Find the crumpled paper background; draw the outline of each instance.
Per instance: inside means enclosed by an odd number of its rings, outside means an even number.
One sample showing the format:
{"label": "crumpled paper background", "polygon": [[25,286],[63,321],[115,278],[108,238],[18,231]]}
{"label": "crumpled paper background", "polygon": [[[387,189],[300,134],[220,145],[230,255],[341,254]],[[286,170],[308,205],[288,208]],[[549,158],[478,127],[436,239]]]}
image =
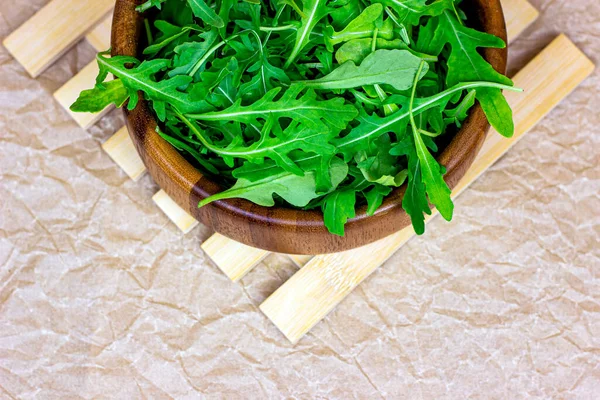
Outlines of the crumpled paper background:
{"label": "crumpled paper background", "polygon": [[[600,73],[596,73],[458,200],[454,222],[433,221],[425,236],[411,241],[298,344],[292,347],[256,307],[295,271],[285,256],[272,256],[239,284],[229,282],[198,247],[211,233],[203,227],[184,237],[150,201],[157,188],[148,176],[134,184],[101,150],[99,145],[123,124],[122,116],[116,111],[87,132],[77,126],[53,99],[51,94],[93,58],[93,50],[84,41],[36,80],[31,79],[0,46],[0,398],[32,399],[237,398],[362,398],[598,399],[600,395],[600,112]],[[596,62],[600,61],[600,2],[593,0],[562,1],[532,0],[543,15],[511,48],[512,71],[516,71],[561,32],[565,32]],[[0,38],[6,37],[48,0],[0,0]]]}

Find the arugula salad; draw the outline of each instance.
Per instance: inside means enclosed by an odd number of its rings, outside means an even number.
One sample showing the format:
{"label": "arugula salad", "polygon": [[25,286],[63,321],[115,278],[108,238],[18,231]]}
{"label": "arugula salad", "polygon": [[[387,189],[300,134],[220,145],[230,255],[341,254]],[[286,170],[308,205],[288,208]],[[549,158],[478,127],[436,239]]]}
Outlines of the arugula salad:
{"label": "arugula salad", "polygon": [[[512,112],[501,90],[516,90],[511,80],[494,70],[478,51],[482,48],[503,48],[506,44],[498,38],[471,28],[459,0],[149,0],[137,7],[145,16],[147,44],[142,59],[99,53],[97,59],[100,69],[95,88],[82,92],[71,110],[81,112],[98,112],[110,104],[135,108],[141,92],[153,109],[159,122],[158,133],[199,169],[227,189],[199,203],[200,207],[221,199],[242,198],[266,207],[281,206],[307,210],[320,209],[330,233],[343,236],[347,220],[355,217],[357,206],[366,205],[371,216],[395,188],[408,184],[402,203],[418,234],[425,232],[424,216],[431,213],[430,203],[449,221],[454,209],[450,190],[444,180],[445,169],[434,157],[451,140],[478,100],[493,128],[508,138],[514,131]],[[116,80],[106,80],[110,73]]]}

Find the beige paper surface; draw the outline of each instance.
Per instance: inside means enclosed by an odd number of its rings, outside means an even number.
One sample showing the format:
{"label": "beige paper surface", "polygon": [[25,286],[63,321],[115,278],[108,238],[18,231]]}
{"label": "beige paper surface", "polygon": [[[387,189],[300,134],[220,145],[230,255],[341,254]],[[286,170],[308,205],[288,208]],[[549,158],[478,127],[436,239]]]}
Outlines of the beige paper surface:
{"label": "beige paper surface", "polygon": [[[134,184],[99,147],[122,124],[122,116],[115,111],[87,132],[79,128],[54,100],[51,94],[92,59],[92,48],[83,42],[35,81],[0,46],[0,399],[141,398],[318,398],[345,399],[356,398],[597,399],[600,394],[600,80],[598,71],[459,199],[454,222],[433,221],[425,236],[411,241],[298,344],[293,347],[260,312],[256,306],[296,270],[285,256],[271,256],[238,284],[231,283],[204,255],[199,246],[211,233],[201,226],[185,237],[150,200],[157,188],[148,176]],[[511,47],[512,71],[516,70],[563,31],[598,64],[600,51],[600,3],[592,0],[557,1],[532,0],[543,16]],[[46,1],[0,0],[0,40],[44,5]]]}

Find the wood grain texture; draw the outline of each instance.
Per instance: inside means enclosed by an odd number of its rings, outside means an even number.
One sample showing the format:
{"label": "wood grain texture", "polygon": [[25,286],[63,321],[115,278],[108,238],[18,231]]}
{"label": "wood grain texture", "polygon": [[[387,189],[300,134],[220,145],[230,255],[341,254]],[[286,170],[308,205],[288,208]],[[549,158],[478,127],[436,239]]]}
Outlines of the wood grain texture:
{"label": "wood grain texture", "polygon": [[248,246],[234,241],[216,233],[203,243],[201,247],[226,276],[235,282],[242,278],[259,263],[270,254],[269,252]]}
{"label": "wood grain texture", "polygon": [[[387,197],[379,210],[372,216],[367,215],[367,205],[359,206],[356,217],[346,223],[346,235],[342,237],[330,234],[324,224],[321,211],[304,211],[281,207],[260,207],[246,200],[236,199],[218,201],[200,209],[196,206],[200,201],[223,190],[219,184],[203,174],[188,162],[156,133],[156,121],[146,102],[141,100],[135,110],[126,113],[134,142],[152,177],[176,202],[198,220],[222,235],[247,245],[275,252],[293,254],[321,254],[341,251],[374,242],[400,230],[410,224],[410,219],[402,207],[402,200],[406,186],[400,188]],[[484,141],[489,125],[480,106],[474,106],[468,119],[437,160],[447,168],[446,179],[449,186],[453,188],[467,171]],[[135,10],[135,4],[127,0],[116,0],[113,33],[113,55],[123,55],[138,56],[143,30],[143,19]],[[466,0],[465,7],[473,26],[506,40],[506,28],[499,0]],[[506,71],[507,49],[485,49],[482,55],[500,72]]]}
{"label": "wood grain texture", "polygon": [[152,199],[155,203],[167,216],[185,235],[198,225],[198,222],[174,201],[171,199],[165,191],[161,190],[154,195]]}
{"label": "wood grain texture", "polygon": [[[97,63],[94,59],[78,73],[54,93],[54,96],[57,101],[65,110],[83,129],[87,129],[93,125],[114,108],[111,106],[106,107],[103,111],[96,113],[78,113],[70,111],[70,107],[75,101],[83,90],[90,89],[95,85],[95,81],[99,71]],[[85,36],[89,43],[98,51],[105,51],[110,47],[110,43],[112,19],[112,15],[110,15]]]}
{"label": "wood grain texture", "polygon": [[306,255],[290,255],[291,260],[300,268],[301,268],[309,262],[314,256]]}
{"label": "wood grain texture", "polygon": [[78,41],[93,27],[101,21],[110,11],[114,5],[114,0],[52,0],[32,17],[5,39],[3,43],[7,49],[32,77],[36,77]]}
{"label": "wood grain texture", "polygon": [[112,21],[113,17],[112,13],[106,17],[88,33],[85,37],[88,42],[93,48],[99,52],[108,50],[110,48],[111,40]]}
{"label": "wood grain texture", "polygon": [[115,162],[132,180],[137,181],[145,174],[146,168],[138,154],[130,137],[127,127],[123,127],[102,145],[104,150]]}
{"label": "wood grain texture", "polygon": [[539,15],[537,9],[526,0],[501,0],[502,6],[504,11],[507,28],[508,41],[509,43],[515,39],[537,19]]}
{"label": "wood grain texture", "polygon": [[94,88],[96,78],[99,72],[98,64],[94,60],[85,67],[53,94],[56,101],[62,106],[72,119],[76,121],[78,125],[84,129],[88,129],[109,112],[113,107],[106,107],[103,111],[96,113],[90,113],[74,112],[70,110],[70,106],[75,102],[83,90]]}
{"label": "wood grain texture", "polygon": [[[359,284],[390,257],[415,234],[411,227],[406,229],[376,243],[357,249],[340,253],[315,257],[265,301],[260,307],[264,313],[283,333],[292,342],[296,342],[323,318]],[[473,166],[454,190],[453,195],[457,196],[482,173],[501,157],[528,131],[557,105],[587,77],[593,72],[594,65],[569,39],[562,35],[555,40],[514,78],[515,84],[525,90],[524,94],[509,93],[507,97],[515,113],[516,134],[511,140],[501,138],[495,131],[491,133]]]}

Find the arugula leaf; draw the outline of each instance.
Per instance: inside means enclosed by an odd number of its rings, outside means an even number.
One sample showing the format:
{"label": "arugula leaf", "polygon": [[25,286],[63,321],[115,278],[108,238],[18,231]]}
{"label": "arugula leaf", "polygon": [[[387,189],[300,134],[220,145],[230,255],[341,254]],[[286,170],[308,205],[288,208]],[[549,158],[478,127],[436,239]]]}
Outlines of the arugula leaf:
{"label": "arugula leaf", "polygon": [[216,14],[214,10],[207,5],[203,0],[187,0],[195,16],[199,18],[207,24],[214,26],[217,28],[222,28],[225,26],[223,20],[220,16]]}
{"label": "arugula leaf", "polygon": [[281,88],[272,89],[259,100],[248,106],[243,106],[240,98],[230,107],[225,110],[200,114],[188,114],[187,118],[205,121],[235,121],[247,124],[259,125],[261,120],[270,115],[280,118],[289,118],[313,128],[320,128],[324,125],[339,132],[346,127],[348,123],[356,117],[357,111],[355,107],[345,103],[343,98],[336,98],[329,100],[320,100],[314,91],[310,90],[298,98],[303,89],[300,85],[292,85],[279,100],[274,100],[280,92]]}
{"label": "arugula leaf", "polygon": [[394,190],[390,187],[376,184],[368,191],[364,195],[367,201],[368,206],[367,211],[367,215],[372,216],[379,209],[383,202],[386,196],[387,196]]}
{"label": "arugula leaf", "polygon": [[[452,86],[460,82],[481,81],[487,81],[512,86],[512,81],[508,78],[494,70],[492,66],[478,53],[477,49],[482,47],[499,48],[505,47],[505,43],[498,37],[466,27],[450,11],[445,11],[440,17],[438,26],[433,39],[432,46],[440,52],[445,44],[450,44],[451,50],[447,65],[448,65],[447,85]],[[491,125],[503,136],[510,137],[514,134],[514,126],[511,109],[499,88],[478,88],[476,97],[479,101]]]}
{"label": "arugula leaf", "polygon": [[[315,175],[315,170],[321,167],[318,157],[314,157],[310,165],[303,168],[311,168],[302,177],[278,168],[272,168],[269,174],[255,181],[251,181],[244,178],[239,178],[236,184],[231,188],[208,198],[200,202],[199,207],[202,207],[215,201],[234,198],[241,198],[249,200],[259,205],[270,207],[275,205],[274,194],[278,195],[290,204],[297,207],[304,207],[312,200],[322,195],[317,190]],[[334,189],[347,176],[348,168],[347,164],[335,157],[331,163],[329,171]]]}
{"label": "arugula leaf", "polygon": [[375,0],[373,1],[391,7],[398,14],[397,21],[407,27],[419,25],[421,18],[425,16],[438,16],[446,10],[454,8],[453,0],[436,0],[427,4],[428,0]]}
{"label": "arugula leaf", "polygon": [[[155,75],[169,66],[170,62],[166,60],[158,59],[150,61],[145,61],[140,64],[135,58],[122,56],[109,58],[100,53],[97,57],[100,70],[97,82],[102,83],[110,72],[118,77],[129,94],[129,110],[135,108],[138,102],[138,91],[144,92],[152,102],[153,107],[161,121],[165,120],[167,103],[182,112],[190,112],[207,109],[207,104],[203,101],[193,101],[188,93],[183,92],[178,89],[191,83],[192,78],[187,76],[180,76],[160,81],[156,80]],[[133,69],[126,67],[130,64],[134,65]]]}
{"label": "arugula leaf", "polygon": [[452,109],[447,109],[442,112],[446,118],[444,118],[444,123],[447,125],[453,123],[460,128],[462,124],[467,118],[468,112],[472,107],[475,103],[475,98],[476,94],[475,90],[468,91],[468,93],[456,107]]}
{"label": "arugula leaf", "polygon": [[171,24],[166,21],[159,20],[155,22],[155,26],[162,34],[149,46],[143,52],[144,55],[156,55],[162,50],[187,34],[194,31],[201,31],[200,27],[196,26],[186,26],[182,27]]}
{"label": "arugula leaf", "polygon": [[325,29],[325,42],[328,51],[333,52],[334,46],[341,43],[356,39],[367,38],[372,38],[376,29],[378,38],[390,40],[394,38],[393,25],[392,20],[381,21],[383,10],[382,4],[373,4],[365,9],[358,17],[353,20],[340,32],[336,32],[333,27],[329,26]]}
{"label": "arugula leaf", "polygon": [[398,156],[406,156],[408,159],[408,183],[406,191],[404,195],[402,204],[404,209],[411,218],[412,225],[415,231],[418,235],[422,235],[425,231],[425,222],[424,214],[431,215],[431,210],[427,199],[425,186],[422,179],[421,166],[420,161],[417,155],[413,137],[408,135],[404,140],[397,145],[392,149],[391,154]]}
{"label": "arugula leaf", "polygon": [[92,89],[83,91],[73,105],[71,105],[70,110],[74,112],[89,112],[93,113],[100,112],[113,103],[118,108],[122,107],[129,97],[129,94],[122,81],[118,80],[112,80],[114,81],[105,82],[98,84]]}
{"label": "arugula leaf", "polygon": [[[224,22],[222,18],[216,14],[214,10],[207,5],[203,0],[187,0],[187,4],[192,10],[195,16],[203,21],[204,23],[220,28],[224,27]],[[167,2],[169,0],[149,0],[137,7],[138,12],[143,12],[153,7],[161,8],[163,3]],[[174,1],[170,2],[174,4]]]}
{"label": "arugula leaf", "polygon": [[[348,61],[323,78],[307,81],[300,82],[303,86],[320,90],[350,89],[367,85],[380,84],[386,84],[391,86],[398,90],[405,90],[410,88],[421,61],[422,60],[407,51],[401,50],[377,50],[365,58],[359,67],[352,62]],[[428,69],[425,69],[420,77],[424,76]]]}
{"label": "arugula leaf", "polygon": [[356,196],[356,191],[349,189],[333,192],[325,197],[322,207],[325,223],[330,233],[344,237],[345,231],[344,227],[348,219],[354,218],[356,214],[355,210]]}
{"label": "arugula leaf", "polygon": [[307,45],[309,40],[311,31],[315,28],[319,21],[329,14],[333,10],[326,6],[327,0],[302,0],[303,6],[301,17],[301,25],[296,34],[296,39],[295,44],[284,66],[284,69],[288,69]]}

